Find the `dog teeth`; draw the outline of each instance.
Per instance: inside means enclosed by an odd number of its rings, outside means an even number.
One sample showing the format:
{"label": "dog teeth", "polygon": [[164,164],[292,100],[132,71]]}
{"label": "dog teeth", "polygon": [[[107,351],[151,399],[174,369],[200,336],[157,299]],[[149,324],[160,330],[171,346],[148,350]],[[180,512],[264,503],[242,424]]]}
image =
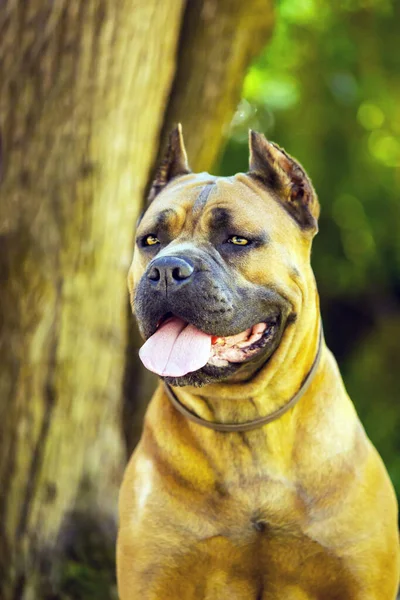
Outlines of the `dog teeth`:
{"label": "dog teeth", "polygon": [[236,345],[236,347],[241,349],[243,348],[247,348],[245,347],[249,346],[250,342],[248,341],[244,342],[242,342]]}
{"label": "dog teeth", "polygon": [[250,344],[253,344],[259,341],[262,337],[262,333],[256,333],[252,335],[249,340]]}
{"label": "dog teeth", "polygon": [[238,348],[245,348],[255,343],[261,339],[262,338],[262,334],[260,333],[255,333],[250,336],[250,338],[245,342],[243,342],[237,345]]}
{"label": "dog teeth", "polygon": [[253,325],[252,332],[254,334],[262,334],[265,330],[267,327],[266,323],[259,323],[254,326]]}
{"label": "dog teeth", "polygon": [[220,367],[224,367],[229,365],[229,363],[227,359],[219,357],[220,356],[214,355],[215,356],[212,355],[207,363],[213,366]]}
{"label": "dog teeth", "polygon": [[212,345],[216,353],[214,356],[213,360],[226,360],[230,352],[243,351],[260,340],[267,329],[267,323],[259,323],[235,336],[221,337],[213,336],[212,341]]}
{"label": "dog teeth", "polygon": [[227,343],[231,346],[237,345],[237,344],[246,340],[251,334],[251,328],[250,328],[245,331],[233,336],[229,336],[227,339]]}

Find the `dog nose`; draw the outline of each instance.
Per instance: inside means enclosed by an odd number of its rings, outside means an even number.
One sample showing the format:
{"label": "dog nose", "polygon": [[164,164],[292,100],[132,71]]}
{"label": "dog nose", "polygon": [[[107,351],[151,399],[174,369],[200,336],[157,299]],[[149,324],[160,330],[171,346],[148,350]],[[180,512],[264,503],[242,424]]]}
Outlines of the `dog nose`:
{"label": "dog nose", "polygon": [[152,264],[147,275],[148,278],[155,287],[163,287],[166,285],[176,287],[188,282],[194,272],[194,268],[191,263],[184,259],[172,256],[166,256],[155,259]]}

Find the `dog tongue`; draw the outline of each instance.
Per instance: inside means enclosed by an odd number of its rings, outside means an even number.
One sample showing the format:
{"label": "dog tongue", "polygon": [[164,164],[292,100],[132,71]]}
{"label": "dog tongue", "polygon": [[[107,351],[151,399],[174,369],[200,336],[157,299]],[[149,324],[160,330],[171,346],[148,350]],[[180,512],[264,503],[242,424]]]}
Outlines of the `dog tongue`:
{"label": "dog tongue", "polygon": [[173,317],[164,323],[145,343],[139,351],[139,355],[146,368],[161,376],[179,377],[199,369],[208,362],[211,351],[211,336],[206,334],[179,318]]}

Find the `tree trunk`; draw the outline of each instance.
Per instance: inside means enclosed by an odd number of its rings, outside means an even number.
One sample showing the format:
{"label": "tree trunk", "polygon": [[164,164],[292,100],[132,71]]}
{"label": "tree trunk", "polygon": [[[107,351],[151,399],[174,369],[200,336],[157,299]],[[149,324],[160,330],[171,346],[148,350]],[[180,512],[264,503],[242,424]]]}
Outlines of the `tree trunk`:
{"label": "tree trunk", "polygon": [[[245,73],[250,62],[263,48],[273,31],[274,13],[271,0],[191,0],[187,4],[181,31],[176,72],[164,120],[157,157],[153,165],[153,174],[164,152],[167,136],[176,123],[181,121],[190,165],[194,171],[210,170],[218,158],[224,143],[228,127],[238,103]],[[141,343],[128,306],[129,339],[126,363],[124,393],[124,420],[127,454],[130,455],[140,436],[143,416],[148,402],[157,383],[156,377],[144,370],[137,358],[137,353]],[[152,183],[150,176],[147,188]]]}
{"label": "tree trunk", "polygon": [[274,21],[274,13],[272,9],[272,0],[189,0],[185,14],[179,48],[179,59],[177,69],[163,128],[164,140],[175,122],[182,122],[185,141],[191,167],[196,171],[208,171],[213,167],[221,151],[234,112],[239,102],[244,76],[251,60],[260,52],[272,33]]}
{"label": "tree trunk", "polygon": [[39,572],[61,531],[69,530],[75,510],[87,510],[113,518],[124,459],[121,433],[121,386],[126,338],[126,271],[130,259],[133,230],[143,190],[157,148],[164,107],[175,68],[175,55],[182,13],[182,1],[67,0],[58,2],[11,0],[2,6],[0,17],[0,111],[3,136],[4,180],[0,189],[1,223],[1,310],[2,320],[0,354],[1,416],[1,489],[0,522],[1,528],[2,598],[34,597],[34,574]]}
{"label": "tree trunk", "polygon": [[[243,3],[239,0],[195,0],[186,4],[183,0],[31,0],[2,0],[0,10],[0,128],[3,140],[3,175],[0,190],[0,600],[59,598],[57,586],[69,577],[59,569],[68,548],[70,560],[76,564],[78,534],[88,537],[86,525],[93,522],[102,540],[94,542],[94,553],[101,544],[114,543],[117,493],[125,460],[123,431],[131,431],[123,420],[122,385],[127,346],[126,275],[131,256],[135,222],[166,123],[183,118],[194,165],[210,165],[220,145],[222,128],[232,115],[255,37],[257,51],[271,26],[269,0]],[[62,598],[110,598],[110,590],[86,592],[67,591]],[[136,405],[132,385],[140,386],[139,374],[135,382],[129,381],[129,402]],[[252,4],[265,11],[251,18]],[[201,101],[203,87],[208,99]],[[204,131],[197,127],[204,118]]]}

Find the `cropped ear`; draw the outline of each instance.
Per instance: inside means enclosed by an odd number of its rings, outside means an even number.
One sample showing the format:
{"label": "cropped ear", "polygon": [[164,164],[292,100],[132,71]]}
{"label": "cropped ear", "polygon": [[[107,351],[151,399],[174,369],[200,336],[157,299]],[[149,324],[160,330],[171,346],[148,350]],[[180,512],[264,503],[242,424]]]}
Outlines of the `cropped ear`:
{"label": "cropped ear", "polygon": [[315,191],[310,180],[301,165],[276,144],[269,141],[261,134],[251,130],[249,136],[250,157],[249,162],[249,175],[257,179],[270,190],[274,191],[282,205],[297,222],[302,229],[308,230],[315,234],[318,230],[319,205]]}
{"label": "cropped ear", "polygon": [[187,174],[191,172],[187,159],[182,132],[181,124],[178,124],[171,132],[169,136],[168,146],[161,164],[158,166],[153,183],[152,183],[148,197],[148,203],[152,202],[157,195],[174,177]]}

